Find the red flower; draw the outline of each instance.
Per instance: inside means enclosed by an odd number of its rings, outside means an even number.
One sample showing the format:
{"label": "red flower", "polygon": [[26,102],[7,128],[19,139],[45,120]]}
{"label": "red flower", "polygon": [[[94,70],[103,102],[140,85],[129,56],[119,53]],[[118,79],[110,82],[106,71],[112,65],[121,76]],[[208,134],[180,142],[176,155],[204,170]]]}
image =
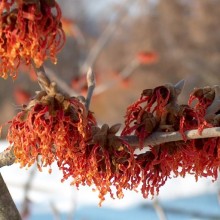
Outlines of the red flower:
{"label": "red flower", "polygon": [[10,122],[10,126],[8,134],[8,139],[11,145],[14,146],[14,153],[16,157],[16,161],[20,163],[21,167],[30,166],[37,161],[39,169],[45,166],[49,166],[56,160],[60,168],[64,162],[70,158],[75,158],[75,154],[79,158],[81,154],[85,154],[86,148],[85,141],[87,140],[91,125],[96,123],[90,112],[88,118],[84,105],[76,98],[69,98],[65,97],[60,94],[57,94],[53,96],[48,95],[44,92],[41,92],[36,99],[31,101],[29,105],[22,111]]}
{"label": "red flower", "polygon": [[201,133],[204,128],[207,127],[212,127],[212,125],[208,124],[206,120],[205,121],[206,112],[207,108],[211,105],[214,100],[215,96],[215,92],[214,88],[206,87],[202,88],[199,88],[195,89],[193,93],[190,96],[189,101],[189,105],[191,105],[193,101],[197,101],[194,107],[193,107],[195,112],[196,112],[198,124],[198,126],[200,133]]}
{"label": "red flower", "polygon": [[165,86],[156,87],[155,89],[147,89],[143,91],[142,95],[139,100],[138,100],[133,104],[127,108],[127,112],[125,118],[125,127],[122,132],[122,135],[128,135],[134,132],[139,137],[140,141],[140,146],[143,147],[143,140],[147,137],[160,126],[162,130],[165,129],[167,124],[167,129],[173,129],[173,124],[169,125],[167,120],[168,118],[168,114],[171,113],[175,115],[178,110],[175,102],[176,98],[174,93],[176,92],[173,87],[169,85]]}
{"label": "red flower", "polygon": [[0,22],[1,26],[0,31],[0,66],[1,77],[7,78],[8,74],[16,78],[17,70],[21,62],[23,62],[28,65],[32,59],[37,67],[40,67],[43,63],[45,59],[50,58],[56,64],[56,55],[62,47],[65,41],[65,36],[61,26],[61,13],[59,5],[53,0],[48,1],[40,0],[31,1],[23,0],[17,1],[19,0],[8,3],[2,2],[2,9],[0,17]]}
{"label": "red flower", "polygon": [[[136,189],[141,179],[137,171],[140,168],[136,166],[134,155],[134,149],[128,145],[129,144],[114,135],[118,131],[119,127],[118,125],[113,126],[109,129],[108,125],[103,125],[101,128],[95,127],[93,129],[92,135],[90,140],[88,141],[87,146],[86,154],[81,157],[84,161],[83,166],[84,167],[76,168],[70,165],[66,169],[66,177],[72,176],[74,178],[72,184],[77,186],[81,185],[85,185],[94,186],[99,191],[100,205],[105,200],[105,196],[108,192],[113,199],[114,197],[114,192],[113,188],[115,188],[117,197],[122,199],[123,195],[123,190],[130,189],[128,190]],[[71,162],[69,160],[69,165]]]}
{"label": "red flower", "polygon": [[212,138],[193,140],[186,140],[185,131],[193,129],[199,129],[200,133],[206,127],[219,126],[220,123],[218,111],[214,108],[215,111],[209,116],[209,123],[206,119],[207,110],[211,111],[212,104],[215,108],[217,103],[213,104],[214,98],[218,100],[214,90],[209,88],[196,89],[190,97],[189,105],[196,98],[197,102],[194,106],[184,105],[178,105],[177,101],[178,91],[175,86],[167,85],[158,87],[152,90],[148,89],[143,91],[141,98],[132,105],[128,107],[125,122],[125,127],[122,133],[124,135],[136,134],[139,138],[141,148],[145,138],[155,131],[178,131],[182,134],[184,141],[180,141],[161,144],[157,146],[149,146],[151,151],[135,156],[136,167],[139,167],[138,174],[142,179],[141,189],[144,197],[146,198],[150,195],[154,196],[159,193],[160,187],[164,185],[168,178],[180,176],[184,177],[187,174],[193,174],[197,180],[200,177],[211,177],[216,181],[220,164],[220,148],[219,138]]}

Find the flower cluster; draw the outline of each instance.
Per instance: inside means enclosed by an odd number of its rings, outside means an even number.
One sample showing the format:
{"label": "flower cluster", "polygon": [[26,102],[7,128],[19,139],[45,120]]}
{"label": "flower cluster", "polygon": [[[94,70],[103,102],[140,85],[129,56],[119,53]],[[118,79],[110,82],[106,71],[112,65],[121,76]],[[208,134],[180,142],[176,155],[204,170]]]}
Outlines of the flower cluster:
{"label": "flower cluster", "polygon": [[80,184],[85,185],[94,186],[99,191],[100,205],[104,201],[106,193],[110,193],[111,197],[114,198],[114,190],[118,198],[123,198],[123,190],[127,189],[131,190],[137,188],[140,182],[140,178],[137,172],[139,169],[135,162],[134,153],[134,149],[131,147],[124,141],[115,135],[121,126],[117,124],[109,128],[105,123],[101,128],[97,127],[93,127],[92,132],[91,138],[88,140],[86,154],[82,156],[85,162],[83,167],[80,169],[74,167],[70,167],[66,168],[66,177],[72,176],[75,180],[71,183],[79,187]]}
{"label": "flower cluster", "polygon": [[32,59],[36,66],[36,67],[40,67],[43,63],[45,59],[50,58],[56,64],[56,55],[62,47],[65,41],[65,36],[60,22],[61,16],[61,11],[59,6],[55,0],[4,0],[0,2],[0,73],[0,77],[7,78],[9,73],[12,77],[16,77],[18,68],[21,62],[26,64],[30,64]]}
{"label": "flower cluster", "polygon": [[10,122],[10,126],[7,139],[14,148],[14,152],[16,159],[16,161],[20,163],[21,167],[30,166],[37,161],[38,168],[49,166],[56,160],[60,168],[66,160],[72,160],[70,165],[75,163],[79,163],[79,161],[75,161],[75,158],[79,158],[86,150],[85,143],[89,133],[91,132],[91,126],[96,124],[95,120],[92,114],[89,111],[88,115],[83,104],[76,98],[72,98],[66,97],[58,93],[52,94],[47,94],[46,92],[42,91]]}
{"label": "flower cluster", "polygon": [[[20,163],[21,167],[30,166],[37,161],[39,170],[46,165],[50,167],[53,162],[57,162],[58,167],[63,173],[63,181],[72,177],[72,185],[78,187],[82,185],[88,185],[99,191],[100,205],[105,200],[105,196],[109,193],[112,198],[123,198],[125,190],[137,190],[140,186],[144,198],[158,194],[161,186],[165,184],[168,178],[193,174],[195,178],[211,176],[214,180],[217,178],[220,161],[219,138],[212,138],[192,140],[186,140],[185,131],[197,128],[201,133],[204,128],[218,126],[220,125],[219,87],[197,89],[191,94],[188,105],[178,105],[177,100],[182,88],[182,84],[160,86],[153,89],[144,90],[140,99],[128,107],[122,137],[115,135],[119,132],[120,124],[110,127],[104,123],[103,127],[98,127],[92,113],[87,111],[83,103],[77,98],[71,98],[63,95],[56,91],[55,85],[51,83],[45,91],[41,91],[10,123],[8,139],[14,150],[16,161]],[[150,150],[140,154],[135,154],[135,148],[143,148],[144,139],[156,131],[177,131],[182,134],[183,140],[150,146]],[[134,134],[140,139],[136,147],[131,147],[124,136]]]}
{"label": "flower cluster", "polygon": [[[215,180],[218,175],[218,171],[220,164],[219,138],[213,138],[193,140],[186,140],[184,132],[193,129],[198,129],[200,133],[204,128],[216,126],[220,126],[219,114],[220,106],[216,107],[215,99],[219,102],[219,97],[217,93],[218,89],[208,87],[200,89],[196,89],[190,96],[189,105],[178,105],[177,98],[181,91],[181,84],[175,86],[171,85],[161,86],[151,90],[150,89],[144,90],[140,99],[128,107],[125,122],[125,127],[121,135],[127,135],[136,134],[139,138],[140,146],[143,147],[143,140],[155,131],[179,131],[183,137],[183,141],[165,143],[155,146],[150,146],[150,151],[135,156],[135,161],[140,168],[140,173],[142,184],[141,190],[144,197],[152,195],[158,194],[160,187],[165,184],[166,180],[173,176],[180,176],[184,177],[187,173],[196,176],[194,178],[211,176]],[[193,101],[196,101],[193,106]]]}

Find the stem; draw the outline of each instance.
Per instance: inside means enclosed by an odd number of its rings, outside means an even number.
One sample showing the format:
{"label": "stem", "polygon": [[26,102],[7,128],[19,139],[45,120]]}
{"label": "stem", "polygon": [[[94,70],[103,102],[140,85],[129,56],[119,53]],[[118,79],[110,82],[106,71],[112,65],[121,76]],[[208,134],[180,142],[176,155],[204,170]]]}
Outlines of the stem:
{"label": "stem", "polygon": [[62,91],[66,93],[70,96],[72,96],[76,97],[80,95],[75,91],[62,79],[55,74],[51,69],[47,68],[45,68],[46,70],[47,76],[49,76],[49,78],[53,81],[55,81],[57,85]]}
{"label": "stem", "polygon": [[135,59],[134,59],[119,73],[119,77],[121,77],[116,81],[112,81],[103,85],[101,85],[97,87],[96,86],[96,90],[94,94],[94,95],[98,95],[113,87],[118,84],[122,81],[127,79],[128,78],[134,73],[135,69],[139,66],[139,62]]}
{"label": "stem", "polygon": [[33,67],[37,75],[39,86],[40,84],[41,89],[47,92],[48,94],[50,90],[50,84],[51,84],[50,80],[47,76],[47,75],[43,66],[40,66],[38,69],[34,63],[33,61],[32,63]]}
{"label": "stem", "polygon": [[[110,22],[109,24],[98,39],[95,44],[90,51],[86,59],[86,60],[82,66],[81,73],[84,73],[85,69],[86,69],[89,67],[93,67],[95,62],[105,46],[109,41],[116,31],[119,26],[122,22],[122,20],[126,17],[127,13],[128,13],[126,9],[123,8],[123,6],[121,6],[117,13],[117,16],[114,22]],[[122,5],[128,4],[130,0],[125,0],[123,4]]]}
{"label": "stem", "polygon": [[153,202],[153,206],[158,216],[159,220],[167,220],[166,215],[163,209],[159,203],[158,199],[155,199]]}
{"label": "stem", "polygon": [[23,218],[28,217],[30,213],[29,200],[29,193],[31,190],[33,181],[35,176],[36,176],[37,168],[38,167],[34,166],[29,174],[27,181],[24,186],[24,198],[22,204],[21,211],[21,215]]}
{"label": "stem", "polygon": [[1,192],[0,201],[0,219],[3,220],[21,220],[21,218],[16,206],[5,183],[0,173],[0,194]]}
{"label": "stem", "polygon": [[87,82],[88,86],[87,97],[85,102],[85,106],[88,112],[90,104],[94,89],[95,89],[95,75],[91,68],[89,68],[89,70],[87,72]]}

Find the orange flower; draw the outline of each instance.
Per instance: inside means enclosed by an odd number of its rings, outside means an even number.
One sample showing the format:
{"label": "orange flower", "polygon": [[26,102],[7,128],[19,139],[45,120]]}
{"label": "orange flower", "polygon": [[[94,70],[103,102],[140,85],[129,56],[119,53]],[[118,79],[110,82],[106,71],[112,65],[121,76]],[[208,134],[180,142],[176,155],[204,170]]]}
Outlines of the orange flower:
{"label": "orange flower", "polygon": [[[174,86],[166,85],[157,87],[153,90],[149,89],[144,90],[140,99],[132,105],[128,107],[125,122],[125,127],[122,133],[124,135],[136,134],[139,138],[141,147],[143,144],[143,140],[155,131],[179,131],[182,135],[184,141],[180,141],[161,144],[156,146],[149,146],[151,151],[135,156],[136,167],[139,167],[138,173],[142,178],[141,188],[143,196],[146,198],[150,195],[154,196],[159,193],[160,187],[164,185],[168,178],[180,176],[184,177],[187,173],[195,176],[196,180],[200,177],[212,177],[215,181],[218,176],[218,172],[220,164],[220,147],[219,138],[210,138],[194,140],[187,140],[184,132],[193,129],[198,129],[200,133],[206,127],[220,126],[219,114],[219,110],[214,108],[214,112],[210,113],[211,107],[216,106],[215,99],[219,100],[218,94],[216,94],[215,88],[208,88],[196,89],[190,96],[189,105],[195,100],[197,101],[194,106],[184,105],[178,105],[177,101],[178,91]],[[207,112],[209,107],[209,121],[206,120]]]}
{"label": "orange flower", "polygon": [[115,188],[117,197],[122,199],[123,195],[123,190],[130,189],[128,190],[136,189],[141,179],[137,174],[138,168],[135,163],[134,153],[134,149],[128,145],[125,141],[115,136],[119,128],[119,125],[115,125],[109,128],[106,124],[101,127],[102,128],[94,127],[90,139],[87,143],[87,147],[86,154],[77,159],[84,165],[79,167],[72,166],[71,160],[66,164],[70,165],[66,167],[66,178],[73,177],[73,181],[72,184],[77,186],[81,185],[85,185],[94,186],[99,191],[100,205],[105,200],[105,196],[108,192],[113,199],[114,197],[114,192],[113,188]]}
{"label": "orange flower", "polygon": [[11,3],[1,2],[0,9],[1,14],[0,19],[1,28],[0,29],[0,67],[1,77],[7,78],[8,74],[16,78],[17,70],[21,62],[23,62],[28,65],[33,60],[37,68],[40,67],[43,63],[45,59],[50,58],[55,63],[57,62],[56,55],[61,49],[65,41],[65,36],[61,26],[61,11],[59,5],[53,0],[48,1],[42,0],[35,0],[31,1],[23,0],[18,0],[14,1],[11,1]]}
{"label": "orange flower", "polygon": [[144,198],[148,198],[150,196],[158,195],[160,187],[164,185],[169,178],[181,176],[185,177],[186,174],[190,174],[195,176],[196,180],[200,177],[212,177],[215,181],[218,176],[218,172],[220,164],[220,158],[217,154],[219,147],[219,140],[220,139],[216,138],[200,140],[191,140],[186,142],[182,141],[167,143],[152,147],[150,151],[137,156],[136,163],[141,167],[140,172],[141,177],[142,175],[142,183],[141,190]]}
{"label": "orange flower", "polygon": [[16,161],[20,163],[21,167],[30,166],[37,161],[39,169],[45,166],[50,166],[55,161],[56,161],[61,168],[63,163],[70,158],[80,157],[86,150],[85,141],[87,140],[87,136],[90,130],[91,125],[96,122],[90,112],[88,118],[84,105],[76,98],[67,98],[59,94],[52,96],[45,94],[45,92],[41,92],[36,99],[31,101],[29,105],[22,111],[10,122],[10,126],[8,134],[9,143],[14,146],[14,153],[16,157]]}

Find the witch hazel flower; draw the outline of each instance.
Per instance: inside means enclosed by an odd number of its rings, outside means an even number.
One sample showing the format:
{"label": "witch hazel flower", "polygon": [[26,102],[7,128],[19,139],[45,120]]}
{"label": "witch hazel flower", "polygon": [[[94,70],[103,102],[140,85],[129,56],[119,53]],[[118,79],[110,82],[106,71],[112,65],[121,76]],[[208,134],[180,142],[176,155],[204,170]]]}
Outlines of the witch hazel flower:
{"label": "witch hazel flower", "polygon": [[176,128],[176,122],[179,118],[180,107],[177,103],[177,98],[181,91],[185,81],[180,81],[176,86],[169,84],[162,86],[157,87],[154,89],[147,89],[143,91],[141,97],[137,101],[127,108],[127,112],[125,118],[125,126],[122,132],[122,136],[133,134],[133,133],[139,137],[140,143],[140,147],[143,147],[143,143],[144,139],[148,137],[152,133],[157,130],[164,131],[173,131],[180,128],[178,124],[178,128]]}
{"label": "witch hazel flower", "polygon": [[86,149],[85,141],[87,140],[87,136],[91,129],[92,124],[96,123],[93,115],[89,112],[87,112],[83,104],[77,98],[65,96],[58,92],[52,87],[48,92],[43,91],[39,92],[33,100],[9,122],[10,125],[7,137],[10,144],[14,149],[14,154],[16,158],[16,162],[20,163],[20,167],[29,167],[36,162],[40,171],[42,167],[52,166],[50,165],[56,161],[61,170],[65,161],[71,158],[80,157],[80,155],[85,153]]}
{"label": "witch hazel flower", "polygon": [[108,194],[113,198],[117,197],[122,199],[124,195],[123,190],[129,190],[136,189],[138,186],[141,179],[138,173],[139,167],[136,166],[134,155],[134,149],[125,141],[117,136],[116,135],[120,127],[119,123],[110,127],[105,123],[101,128],[96,126],[93,127],[90,139],[88,139],[87,146],[86,154],[81,156],[80,161],[83,157],[84,162],[81,163],[85,166],[79,168],[75,167],[70,164],[68,169],[66,169],[66,175],[73,178],[72,185],[76,185],[77,187],[81,185],[87,185],[92,187],[99,192],[100,204],[99,202],[100,207],[105,198],[106,194]]}
{"label": "witch hazel flower", "polygon": [[37,68],[41,66],[46,59],[50,58],[54,64],[57,62],[56,54],[63,48],[65,40],[65,35],[62,29],[61,21],[61,11],[59,6],[55,0],[31,0],[33,1],[25,0],[13,0],[11,1],[1,1],[0,6],[0,69],[1,77],[6,78],[10,75],[15,78],[17,74],[18,68],[21,62],[28,65],[33,61]]}
{"label": "witch hazel flower", "polygon": [[148,146],[150,150],[144,153],[135,156],[135,162],[137,167],[139,167],[138,174],[141,178],[141,190],[144,198],[157,195],[161,186],[163,186],[169,178],[180,176],[184,177],[187,174],[193,174],[197,181],[199,177],[211,177],[216,180],[220,163],[219,138],[212,138],[193,140],[187,140],[185,132],[189,130],[196,129],[201,133],[204,128],[216,126],[220,126],[220,90],[218,86],[211,88],[209,87],[196,89],[190,96],[189,105],[179,105],[177,99],[182,89],[182,81],[174,86],[169,84],[151,89],[144,90],[140,99],[128,107],[125,119],[125,127],[121,134],[124,136],[134,134],[139,138],[139,143],[136,147],[143,147],[144,139],[154,132],[159,131],[168,132],[173,131],[181,133],[183,140],[174,142],[165,143],[154,146]]}

